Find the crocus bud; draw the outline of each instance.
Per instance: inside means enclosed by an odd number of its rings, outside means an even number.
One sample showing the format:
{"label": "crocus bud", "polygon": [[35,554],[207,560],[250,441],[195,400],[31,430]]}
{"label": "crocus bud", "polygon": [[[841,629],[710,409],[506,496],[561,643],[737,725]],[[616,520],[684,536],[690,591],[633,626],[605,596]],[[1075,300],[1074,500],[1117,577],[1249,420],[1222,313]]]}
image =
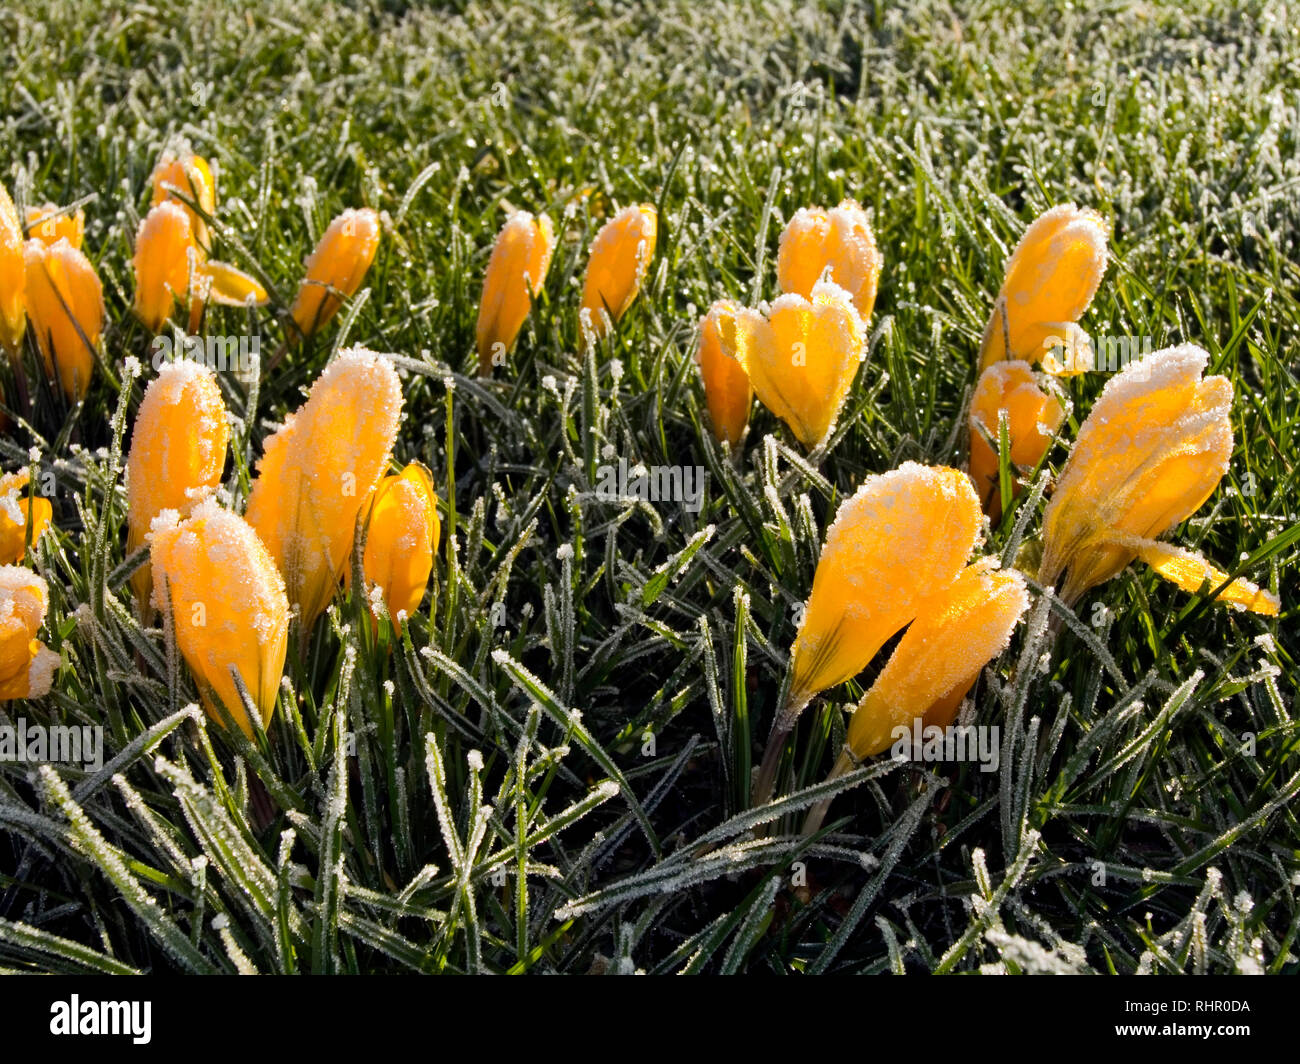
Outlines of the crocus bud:
{"label": "crocus bud", "polygon": [[198,256],[189,215],[175,202],[165,201],[150,210],[138,228],[133,259],[136,284],[134,311],[146,328],[155,333],[159,331],[171,313],[175,302],[184,300],[194,285]]}
{"label": "crocus bud", "polygon": [[657,234],[657,211],[651,204],[627,206],[602,226],[593,242],[585,279],[580,314],[595,338],[603,337],[609,329],[606,316],[614,323],[618,322],[636,299],[654,253]]}
{"label": "crocus bud", "polygon": [[985,330],[980,353],[980,370],[1001,359],[1037,362],[1050,350],[1068,344],[1073,350],[1073,327],[1091,304],[1107,264],[1107,235],[1103,220],[1096,212],[1065,204],[1049,209],[1027,229],[1010,260],[998,299]]}
{"label": "crocus bud", "polygon": [[402,404],[401,384],[390,360],[362,348],[353,348],[336,355],[313,384],[306,403],[266,440],[245,516],[266,545],[284,577],[290,602],[299,608],[304,633],[332,598],[353,542],[358,512],[378,483],[387,466],[400,421]]}
{"label": "crocus bud", "polygon": [[27,313],[38,343],[49,379],[58,381],[70,401],[80,400],[88,390],[103,326],[104,312],[101,283],[89,259],[64,239],[60,239],[50,246],[39,240],[28,240],[24,247]]}
{"label": "crocus bud", "polygon": [[18,352],[26,324],[24,244],[22,229],[16,209],[6,189],[0,184],[0,344],[12,355]]}
{"label": "crocus bud", "polygon": [[83,243],[85,224],[84,211],[79,208],[72,212],[61,211],[55,204],[47,203],[40,207],[28,207],[26,213],[26,221],[28,232],[31,238],[39,239],[49,245],[60,239],[65,239],[75,248],[80,249]]}
{"label": "crocus bud", "polygon": [[218,701],[248,737],[254,733],[233,675],[237,672],[265,726],[273,713],[286,655],[289,608],[282,579],[260,538],[241,517],[220,507],[212,497],[197,505],[189,518],[181,522],[174,511],[165,511],[155,520],[150,539],[154,579],[153,606],[162,612],[176,645],[195,678],[205,708],[213,721],[224,725]]}
{"label": "crocus bud", "polygon": [[480,375],[489,375],[494,365],[503,365],[530,311],[533,297],[539,291],[549,269],[555,242],[552,224],[545,215],[534,218],[529,212],[519,211],[510,215],[497,238],[485,276],[477,323],[476,335]]}
{"label": "crocus bud", "polygon": [[48,607],[48,589],[44,580],[30,570],[20,566],[4,565],[0,567],[0,701],[44,696],[51,688],[54,673],[60,662],[59,656],[44,646],[36,637]]}
{"label": "crocus bud", "polygon": [[[213,371],[190,359],[164,363],[146,388],[135,421],[127,461],[128,555],[143,546],[153,522],[164,510],[175,511],[180,519],[217,489],[225,463],[229,434],[228,415]],[[145,563],[132,574],[131,581],[141,613],[146,615],[152,589],[151,567]]]}
{"label": "crocus bud", "polygon": [[734,449],[738,447],[748,424],[754,393],[747,372],[737,357],[736,315],[740,308],[730,301],[720,301],[714,303],[701,321],[699,346],[696,359],[702,379],[714,435],[721,442],[725,441]]}
{"label": "crocus bud", "polygon": [[379,216],[373,209],[348,209],[334,219],[305,263],[306,275],[291,309],[291,316],[302,336],[310,336],[330,320],[345,301],[357,292],[376,254],[380,235]]}
{"label": "crocus bud", "polygon": [[[1071,605],[1089,589],[1115,576],[1139,555],[1149,558],[1156,570],[1186,587],[1190,578],[1185,556],[1171,556],[1165,546],[1154,542],[1194,513],[1213,492],[1225,472],[1234,445],[1230,416],[1233,388],[1223,376],[1201,377],[1210,356],[1192,343],[1158,351],[1125,367],[1108,382],[1083,423],[1044,515],[1043,552],[1038,577],[1043,585],[1058,585],[1059,598]],[[1225,600],[1264,605],[1244,583]],[[1276,612],[1276,599],[1266,594],[1267,605],[1258,612]]]}
{"label": "crocus bud", "polygon": [[419,462],[412,462],[398,475],[386,476],[375,490],[371,503],[363,559],[363,570],[367,585],[382,594],[388,614],[399,632],[403,617],[412,615],[420,605],[429,581],[440,530],[431,472]]}
{"label": "crocus bud", "polygon": [[202,255],[211,247],[207,222],[190,206],[182,201],[181,196],[188,198],[210,216],[214,215],[216,204],[216,184],[211,168],[205,159],[197,155],[185,153],[179,156],[167,151],[160,160],[151,177],[151,208],[169,200],[180,205],[189,219],[193,236]]}
{"label": "crocus bud", "polygon": [[32,546],[50,523],[53,507],[48,499],[40,497],[29,498],[28,489],[30,480],[29,469],[23,468],[14,473],[0,475],[0,565],[18,565],[26,555],[29,525]]}
{"label": "crocus bud", "polygon": [[883,257],[878,249],[867,215],[856,201],[847,198],[834,209],[804,208],[797,211],[781,235],[777,263],[778,282],[783,292],[795,293],[810,299],[815,285],[829,273],[829,279],[847,292],[864,322],[870,319],[876,298]]}
{"label": "crocus bud", "polygon": [[[970,471],[985,510],[996,523],[1001,513],[1001,494],[999,488],[999,463],[996,442],[999,438],[999,411],[1007,410],[1010,444],[1010,462],[1017,467],[1030,471],[1039,464],[1064,416],[1064,408],[1058,393],[1045,391],[1040,387],[1029,364],[1021,361],[1005,361],[992,364],[981,374],[972,402],[970,414]],[[1015,479],[1012,493],[1019,491],[1020,483]]]}
{"label": "crocus bud", "polygon": [[753,309],[742,309],[736,313],[736,352],[761,403],[785,422],[804,446],[813,449],[830,435],[863,357],[866,330],[847,292],[831,282],[819,281],[813,287],[811,301],[797,294],[785,294],[772,303],[767,319]]}

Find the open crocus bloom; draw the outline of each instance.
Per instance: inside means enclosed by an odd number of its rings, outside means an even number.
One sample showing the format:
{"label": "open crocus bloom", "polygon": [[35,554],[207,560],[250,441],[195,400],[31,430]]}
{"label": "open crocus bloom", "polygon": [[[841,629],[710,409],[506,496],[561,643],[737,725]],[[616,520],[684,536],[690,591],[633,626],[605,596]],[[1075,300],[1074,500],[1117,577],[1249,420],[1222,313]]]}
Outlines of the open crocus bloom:
{"label": "open crocus bloom", "polygon": [[31,541],[33,546],[52,519],[52,506],[48,499],[39,497],[29,498],[27,490],[30,481],[29,470],[25,467],[14,473],[0,476],[0,564],[13,565],[21,562],[26,552],[29,523],[31,527]]}
{"label": "open crocus bloom", "polygon": [[26,213],[26,224],[31,237],[51,245],[61,238],[66,240],[75,248],[80,249],[84,238],[85,220],[84,211],[79,208],[72,212],[62,211],[55,204],[47,203],[40,207],[28,207]]}
{"label": "open crocus bloom", "polygon": [[489,375],[494,365],[503,365],[531,309],[533,297],[539,291],[549,269],[555,242],[554,232],[550,219],[543,215],[536,218],[526,211],[517,211],[508,218],[496,241],[485,276],[476,329],[476,339],[480,375]]}
{"label": "open crocus bloom", "polygon": [[[1061,600],[1072,605],[1090,588],[1114,576],[1140,555],[1160,573],[1186,588],[1223,575],[1200,558],[1155,542],[1200,508],[1224,476],[1234,443],[1230,417],[1232,385],[1224,376],[1202,377],[1209,355],[1196,345],[1187,344],[1157,352],[1128,366],[1109,381],[1084,422],[1044,515],[1043,554],[1038,577],[1044,585],[1057,585]],[[1241,580],[1219,598],[1264,613],[1276,614],[1280,605],[1275,597]]]}
{"label": "open crocus bloom", "polygon": [[304,634],[332,598],[353,542],[357,516],[386,469],[399,426],[403,401],[400,382],[390,359],[362,348],[351,348],[336,355],[313,384],[305,404],[266,440],[245,515],[262,540],[285,578],[289,601],[298,607]]}
{"label": "open crocus bloom", "polygon": [[627,206],[603,225],[592,244],[584,285],[580,313],[586,326],[596,338],[603,337],[609,328],[606,317],[616,324],[636,299],[654,253],[657,234],[657,211],[651,204]]}
{"label": "open crocus bloom", "polygon": [[782,291],[810,298],[815,284],[826,277],[848,292],[864,323],[870,319],[876,298],[883,258],[877,246],[867,215],[856,201],[847,198],[834,209],[804,208],[797,211],[781,235],[777,263],[778,282]]}
{"label": "open crocus bloom", "polygon": [[175,511],[165,510],[154,521],[150,539],[154,577],[153,604],[163,614],[184,659],[194,675],[206,711],[217,724],[224,724],[217,700],[248,737],[254,733],[232,672],[238,674],[266,726],[274,709],[286,655],[289,611],[283,580],[257,534],[241,517],[222,508],[210,497],[197,506],[183,522]]}
{"label": "open crocus bloom", "polygon": [[[999,411],[1007,410],[1011,463],[1020,469],[1031,470],[1040,462],[1064,417],[1064,409],[1059,394],[1041,389],[1029,364],[1021,361],[1008,361],[991,364],[981,375],[972,400],[970,415],[970,471],[985,510],[996,523],[1001,513],[1001,497],[999,489],[999,464],[996,442],[999,437]],[[1013,485],[1013,494],[1020,489],[1017,480]]]}
{"label": "open crocus bloom", "polygon": [[49,692],[60,658],[36,638],[48,608],[48,587],[43,579],[24,567],[3,564],[0,568],[0,702],[20,698],[41,697]]}
{"label": "open crocus bloom", "polygon": [[90,261],[65,239],[61,238],[49,246],[39,239],[29,239],[24,246],[27,315],[38,342],[47,376],[60,384],[69,401],[79,401],[88,391],[104,321],[104,309],[101,283]]}
{"label": "open crocus bloom", "polygon": [[356,294],[375,257],[381,233],[379,214],[371,208],[356,209],[348,208],[333,220],[306,261],[306,274],[291,309],[291,316],[301,336],[310,336],[329,321],[337,312],[344,301]]}
{"label": "open crocus bloom", "polygon": [[14,204],[4,186],[0,184],[0,345],[12,354],[18,351],[26,325],[24,244],[22,227]]}
{"label": "open crocus bloom", "polygon": [[784,421],[804,446],[811,449],[824,441],[833,428],[861,362],[865,343],[865,328],[847,292],[831,282],[819,281],[813,286],[811,300],[796,294],[785,294],[772,303],[766,319],[758,310],[740,309],[735,315],[735,351],[761,403]]}
{"label": "open crocus bloom", "polygon": [[[217,489],[224,466],[229,436],[228,414],[213,372],[195,361],[185,360],[163,364],[144,392],[132,433],[127,461],[128,555],[143,546],[153,522],[164,510],[174,511],[182,518]],[[152,589],[151,567],[145,563],[132,574],[131,581],[141,613],[146,615]]]}
{"label": "open crocus bloom", "polygon": [[754,393],[747,372],[737,357],[736,323],[737,305],[729,301],[718,301],[712,305],[700,324],[700,337],[696,360],[702,378],[714,435],[721,442],[726,441],[733,449],[738,447],[748,424]]}
{"label": "open crocus bloom", "polygon": [[1104,222],[1096,212],[1065,204],[1048,210],[1026,229],[1007,266],[1004,282],[982,338],[979,367],[982,371],[995,361],[1007,359],[1035,363],[1056,347],[1077,347],[1075,324],[1092,302],[1107,263],[1107,237]]}

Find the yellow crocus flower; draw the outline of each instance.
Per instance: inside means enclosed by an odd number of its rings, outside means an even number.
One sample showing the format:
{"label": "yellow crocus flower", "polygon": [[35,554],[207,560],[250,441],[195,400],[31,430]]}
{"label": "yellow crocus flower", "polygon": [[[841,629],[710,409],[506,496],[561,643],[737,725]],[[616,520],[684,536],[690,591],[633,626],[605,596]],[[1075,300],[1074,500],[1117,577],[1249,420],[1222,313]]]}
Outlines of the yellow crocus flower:
{"label": "yellow crocus flower", "polygon": [[182,521],[174,510],[165,510],[154,521],[150,539],[154,585],[152,603],[162,613],[180,651],[195,678],[205,710],[216,723],[224,725],[218,701],[248,737],[254,733],[232,673],[237,673],[258,710],[264,728],[273,714],[286,656],[289,609],[284,583],[262,541],[245,520],[208,498],[194,508],[190,517]]}
{"label": "yellow crocus flower", "polygon": [[81,400],[88,390],[104,322],[104,309],[101,283],[89,259],[65,239],[61,238],[50,246],[37,239],[28,240],[24,246],[27,313],[41,352],[46,372],[51,380],[57,380],[70,401]]}
{"label": "yellow crocus flower", "polygon": [[810,299],[815,284],[826,277],[848,292],[863,322],[869,321],[874,307],[883,260],[866,213],[856,201],[847,198],[834,209],[802,208],[796,212],[781,235],[777,263],[778,282],[783,292],[795,293]]}
{"label": "yellow crocus flower", "polygon": [[214,216],[216,205],[216,183],[211,167],[203,157],[190,153],[175,154],[169,151],[164,154],[151,175],[151,208],[166,202],[176,203],[187,213],[199,252],[205,255],[210,247],[208,224],[192,207],[182,201],[177,192],[192,200],[209,216]]}
{"label": "yellow crocus flower", "polygon": [[[423,598],[432,570],[434,553],[441,532],[431,472],[419,462],[411,462],[397,475],[386,476],[375,490],[371,503],[363,559],[363,571],[367,585],[382,594],[388,615],[399,633],[404,619],[415,612]],[[350,569],[344,569],[350,585]]]}
{"label": "yellow crocus flower", "polygon": [[[1028,363],[1019,360],[993,363],[980,376],[972,401],[970,413],[970,471],[985,510],[995,523],[1000,517],[999,465],[996,443],[999,437],[999,411],[1007,410],[1010,442],[1010,461],[1017,467],[1031,471],[1041,460],[1064,417],[1064,408],[1058,393],[1042,389]],[[1012,493],[1018,493],[1020,484],[1014,480]]]}
{"label": "yellow crocus flower", "polygon": [[1074,342],[1075,324],[1090,306],[1107,264],[1107,231],[1101,216],[1092,210],[1082,210],[1069,203],[1049,209],[1029,226],[1008,263],[1004,281],[982,339],[979,367],[981,372],[994,362],[1005,359],[1038,362],[1052,347]]}
{"label": "yellow crocus flower", "polygon": [[246,519],[260,535],[284,577],[290,602],[298,607],[304,634],[332,598],[353,542],[358,513],[386,470],[400,421],[403,400],[400,382],[390,360],[363,348],[351,348],[336,355],[313,384],[306,402],[277,432],[267,438],[247,506]]}
{"label": "yellow crocus flower", "polygon": [[[165,510],[175,511],[181,519],[217,489],[224,466],[229,438],[228,414],[213,372],[192,360],[164,363],[146,388],[135,420],[127,461],[128,555],[143,547],[154,520]],[[152,589],[151,567],[146,562],[132,574],[131,581],[141,613],[146,615]]]}
{"label": "yellow crocus flower", "polygon": [[52,685],[53,676],[60,663],[60,657],[48,649],[36,638],[48,608],[48,587],[42,578],[23,566],[0,565],[0,702],[23,698],[41,697],[48,693]]}
{"label": "yellow crocus flower", "polygon": [[745,368],[737,358],[736,315],[740,308],[730,301],[723,300],[714,303],[701,321],[699,342],[696,360],[702,379],[714,435],[721,442],[727,442],[733,450],[739,446],[748,424],[754,396],[754,391]]}
{"label": "yellow crocus flower", "polygon": [[26,223],[29,236],[51,245],[61,238],[66,239],[74,248],[81,249],[84,238],[85,220],[84,211],[79,208],[72,212],[61,211],[59,207],[51,203],[47,203],[39,207],[28,207],[26,211]]}
{"label": "yellow crocus flower", "polygon": [[584,284],[580,314],[592,334],[598,339],[604,336],[612,323],[617,324],[635,300],[654,254],[657,235],[657,211],[651,204],[627,206],[603,225],[592,244]]}
{"label": "yellow crocus flower", "polygon": [[18,352],[26,324],[24,243],[23,232],[15,206],[4,186],[0,184],[0,344],[12,355]]}
{"label": "yellow crocus flower", "polygon": [[29,469],[23,468],[14,473],[0,475],[0,564],[13,565],[20,564],[26,554],[29,523],[31,528],[31,542],[33,546],[52,519],[52,505],[48,499],[40,497],[29,498],[27,490],[30,480]]}
{"label": "yellow crocus flower", "polygon": [[480,375],[488,376],[495,365],[503,365],[530,311],[534,296],[540,290],[549,268],[555,244],[554,230],[548,217],[518,211],[510,215],[497,238],[485,276],[477,321],[476,336]]}
{"label": "yellow crocus flower", "polygon": [[306,273],[290,312],[299,333],[304,337],[312,335],[335,315],[344,301],[357,292],[375,257],[380,237],[380,218],[375,210],[348,208],[334,219],[305,263]]}

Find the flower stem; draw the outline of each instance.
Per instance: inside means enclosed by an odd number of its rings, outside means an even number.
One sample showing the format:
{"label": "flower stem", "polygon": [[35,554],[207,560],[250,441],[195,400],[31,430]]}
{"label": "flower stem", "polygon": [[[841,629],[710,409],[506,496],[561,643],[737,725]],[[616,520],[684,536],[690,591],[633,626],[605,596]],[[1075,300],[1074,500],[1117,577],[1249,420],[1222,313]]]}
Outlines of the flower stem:
{"label": "flower stem", "polygon": [[[823,800],[809,810],[803,825],[802,833],[805,837],[814,834],[821,827],[834,796]],[[855,761],[847,745],[841,752],[827,778],[827,782],[838,778],[855,768]]]}

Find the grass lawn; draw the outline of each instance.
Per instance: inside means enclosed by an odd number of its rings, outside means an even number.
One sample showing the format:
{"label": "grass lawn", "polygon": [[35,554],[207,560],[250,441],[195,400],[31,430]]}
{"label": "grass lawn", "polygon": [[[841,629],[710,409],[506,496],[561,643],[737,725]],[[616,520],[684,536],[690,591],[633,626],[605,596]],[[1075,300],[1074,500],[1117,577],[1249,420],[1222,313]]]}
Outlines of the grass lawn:
{"label": "grass lawn", "polygon": [[[0,968],[24,971],[497,972],[1294,972],[1300,969],[1300,732],[1295,703],[1300,405],[1300,30],[1284,3],[833,3],[356,3],[162,4],[18,0],[0,11],[0,180],[22,204],[80,204],[107,311],[101,359],[86,401],[74,409],[45,380],[32,342],[0,374],[11,425],[0,439],[3,471],[30,465],[54,518],[26,560],[50,585],[43,640],[62,660],[49,696],[0,704],[0,724],[102,726],[102,768],[0,761]],[[787,682],[789,652],[830,520],[865,477],[910,461],[964,468],[978,348],[1012,248],[1034,216],[1065,201],[1098,210],[1110,229],[1110,263],[1083,327],[1160,348],[1194,341],[1233,385],[1234,454],[1219,489],[1170,537],[1281,596],[1281,616],[1260,618],[1179,590],[1135,564],[1063,612],[1032,582],[1027,618],[975,685],[963,720],[1000,727],[999,765],[897,763],[882,755],[851,777],[816,836],[797,830],[845,738],[846,716],[885,661],[814,700],[793,731],[774,807],[750,808],[750,781]],[[123,462],[151,360],[151,336],[134,316],[133,244],[160,154],[182,143],[213,162],[219,191],[214,253],[266,285],[265,307],[210,307],[204,332],[257,338],[263,369],[255,384],[218,373],[233,427],[220,501],[242,513],[263,444],[337,351],[356,344],[395,356],[406,402],[393,468],[417,459],[433,470],[442,529],[430,592],[400,639],[376,640],[361,596],[339,595],[305,640],[292,635],[278,707],[263,737],[221,729],[194,709],[199,690],[157,621],[142,628],[130,597]],[[813,456],[760,404],[737,456],[715,442],[694,357],[700,317],[715,299],[775,300],[777,239],[796,209],[851,197],[868,209],[884,262],[864,361],[830,442]],[[513,209],[548,213],[558,236],[550,271],[507,365],[478,378],[474,321],[494,237]],[[312,340],[285,348],[285,317],[313,244],[346,206],[381,211],[384,235],[362,290]],[[587,349],[577,314],[589,246],[602,222],[635,202],[657,206],[659,236],[640,296],[610,336]],[[981,548],[1009,564],[1033,550],[1053,477],[1110,374],[1090,372],[1063,382],[1071,408],[1040,477]],[[596,492],[600,466],[702,466],[699,503],[606,501]]]}

